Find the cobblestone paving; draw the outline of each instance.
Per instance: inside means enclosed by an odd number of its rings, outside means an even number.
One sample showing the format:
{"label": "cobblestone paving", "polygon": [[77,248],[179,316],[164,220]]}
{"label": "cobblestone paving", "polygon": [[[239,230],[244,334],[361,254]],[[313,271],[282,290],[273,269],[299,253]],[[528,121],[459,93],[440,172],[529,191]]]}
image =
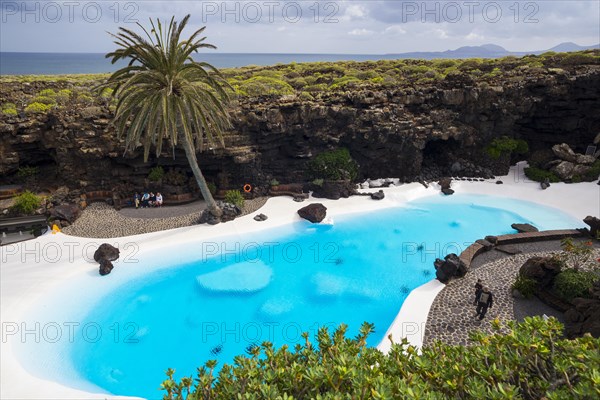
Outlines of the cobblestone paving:
{"label": "cobblestone paving", "polygon": [[[165,218],[136,218],[128,217],[118,212],[114,208],[103,203],[94,203],[87,207],[73,225],[64,228],[62,232],[68,235],[91,238],[111,238],[142,234],[195,225],[200,215],[201,209],[182,215],[177,215],[176,208],[179,206],[166,207],[150,210],[156,212],[157,216],[164,214]],[[253,213],[263,206],[268,198],[262,197],[245,201],[242,216]]]}
{"label": "cobblestone paving", "polygon": [[[514,308],[511,286],[520,268],[526,260],[534,256],[547,256],[554,252],[533,252],[503,258],[489,262],[471,271],[462,279],[453,280],[438,294],[431,307],[425,329],[424,345],[430,344],[435,340],[440,340],[449,344],[469,344],[469,332],[477,330],[492,333],[491,321],[497,317],[502,324],[515,319]],[[476,317],[474,301],[474,286],[478,278],[482,280],[484,286],[488,286],[493,294],[494,305],[488,310],[485,318],[481,321]],[[600,253],[596,248],[596,258]]]}

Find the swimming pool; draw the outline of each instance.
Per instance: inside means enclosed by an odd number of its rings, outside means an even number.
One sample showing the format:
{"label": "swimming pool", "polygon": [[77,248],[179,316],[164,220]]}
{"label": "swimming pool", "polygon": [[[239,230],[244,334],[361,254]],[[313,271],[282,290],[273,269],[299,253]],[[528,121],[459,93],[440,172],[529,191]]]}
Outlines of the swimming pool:
{"label": "swimming pool", "polygon": [[[475,240],[489,234],[512,233],[511,224],[515,222],[533,222],[540,230],[579,227],[582,223],[557,210],[526,202],[504,198],[472,195],[455,195],[448,197],[432,196],[408,203],[405,207],[392,208],[366,214],[349,214],[336,216],[334,225],[315,225],[302,221],[289,226],[267,230],[239,242],[227,241],[204,242],[170,250],[173,254],[191,252],[197,261],[144,272],[144,265],[136,266],[131,279],[112,288],[110,294],[99,297],[93,306],[86,308],[73,332],[76,339],[61,348],[59,358],[64,365],[35,366],[37,372],[73,386],[85,387],[87,382],[114,394],[160,398],[162,394],[158,389],[167,368],[175,368],[177,377],[194,374],[197,367],[210,359],[217,359],[220,366],[255,345],[267,340],[279,345],[299,343],[303,330],[313,335],[319,327],[347,324],[351,335],[355,334],[363,321],[374,322],[377,331],[368,339],[371,346],[379,343],[410,291],[434,278],[433,260],[451,252],[459,253]],[[41,357],[59,348],[42,344],[34,353]],[[77,309],[76,301],[65,307]],[[150,265],[154,260],[146,259],[143,264]],[[98,337],[96,326],[104,333]]]}

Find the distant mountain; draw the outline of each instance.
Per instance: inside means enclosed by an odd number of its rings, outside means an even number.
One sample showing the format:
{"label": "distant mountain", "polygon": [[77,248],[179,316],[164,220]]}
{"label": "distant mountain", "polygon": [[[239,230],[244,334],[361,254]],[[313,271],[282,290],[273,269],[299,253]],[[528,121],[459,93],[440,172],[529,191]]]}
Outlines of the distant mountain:
{"label": "distant mountain", "polygon": [[600,45],[588,46],[582,46],[575,44],[577,43],[569,42],[564,42],[548,50],[550,51],[561,52],[582,51],[582,50],[597,49]]}
{"label": "distant mountain", "polygon": [[518,56],[523,56],[529,54],[541,54],[548,51],[563,52],[578,51],[592,49],[600,49],[600,44],[589,46],[580,46],[571,42],[565,42],[547,50],[532,51],[526,52],[516,52],[507,50],[498,45],[492,44],[486,44],[478,46],[464,46],[454,50],[448,50],[440,52],[413,52],[393,54],[386,54],[386,56],[393,58],[417,58],[426,59],[447,58],[451,59],[466,58],[497,58],[511,55]]}

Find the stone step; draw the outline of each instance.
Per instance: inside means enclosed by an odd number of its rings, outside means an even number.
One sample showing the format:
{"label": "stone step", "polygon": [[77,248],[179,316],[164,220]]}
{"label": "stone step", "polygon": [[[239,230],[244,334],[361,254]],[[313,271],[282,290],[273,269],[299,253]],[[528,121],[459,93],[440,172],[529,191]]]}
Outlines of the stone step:
{"label": "stone step", "polygon": [[22,193],[23,189],[21,185],[2,185],[4,186],[0,186],[0,200],[8,199],[13,197],[21,193]]}

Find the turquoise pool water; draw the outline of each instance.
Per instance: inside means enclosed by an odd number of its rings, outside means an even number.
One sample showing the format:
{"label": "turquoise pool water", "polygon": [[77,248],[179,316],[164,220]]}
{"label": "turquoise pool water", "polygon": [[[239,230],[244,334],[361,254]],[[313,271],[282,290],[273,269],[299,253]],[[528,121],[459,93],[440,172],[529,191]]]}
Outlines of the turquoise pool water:
{"label": "turquoise pool water", "polygon": [[[374,346],[379,343],[410,291],[435,277],[433,260],[451,252],[458,253],[473,241],[486,235],[513,233],[510,225],[515,222],[531,222],[541,230],[582,226],[580,222],[556,210],[525,202],[502,198],[468,195],[456,195],[448,197],[431,197],[412,202],[405,207],[336,217],[334,226],[323,226],[300,222],[290,226],[265,231],[236,246],[205,243],[199,247],[173,250],[198,252],[198,261],[150,273],[115,290],[99,302],[80,324],[93,323],[113,329],[96,342],[76,340],[71,347],[69,356],[80,377],[114,394],[159,398],[163,395],[158,389],[167,368],[174,368],[178,377],[195,374],[196,368],[210,359],[218,359],[219,365],[232,362],[233,357],[266,340],[282,345],[300,343],[302,330],[314,334],[319,327],[348,323],[350,335],[354,335],[363,321],[375,323],[376,332],[368,342]],[[226,254],[212,255],[223,250]]]}

